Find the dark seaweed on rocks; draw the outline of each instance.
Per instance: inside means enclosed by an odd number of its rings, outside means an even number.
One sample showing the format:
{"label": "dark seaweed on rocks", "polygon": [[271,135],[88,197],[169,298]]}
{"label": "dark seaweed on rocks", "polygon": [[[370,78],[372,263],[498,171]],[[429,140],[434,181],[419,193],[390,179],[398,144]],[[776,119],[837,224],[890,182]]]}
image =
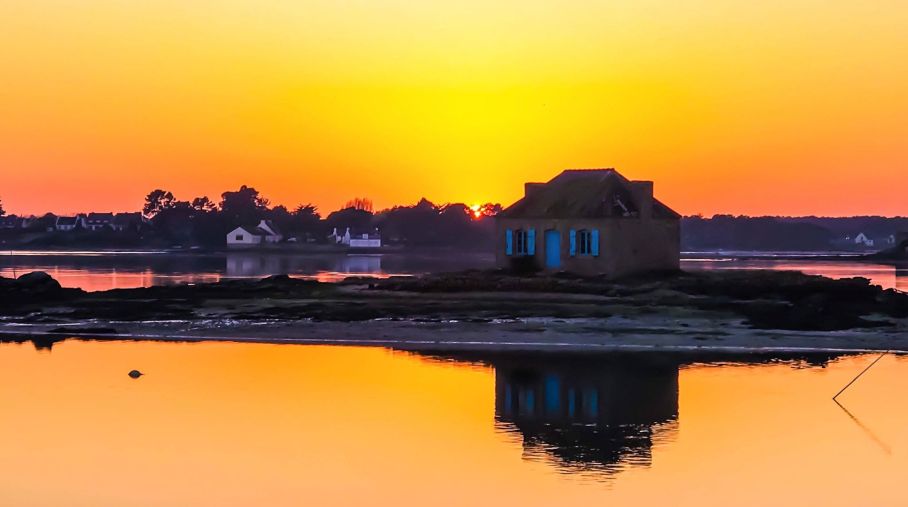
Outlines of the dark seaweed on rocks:
{"label": "dark seaweed on rocks", "polygon": [[128,299],[174,299],[193,300],[216,299],[245,299],[261,297],[288,299],[314,296],[318,291],[325,292],[330,290],[330,285],[311,280],[292,278],[287,275],[275,275],[262,279],[242,279],[224,280],[212,283],[169,285],[154,286],[145,288],[123,289],[116,289],[94,294],[105,299],[113,297]]}
{"label": "dark seaweed on rocks", "polygon": [[834,279],[791,271],[745,270],[662,273],[610,281],[600,277],[554,276],[515,276],[504,271],[475,271],[410,278],[391,279],[377,284],[376,288],[385,290],[436,293],[479,292],[533,292],[589,294],[626,298],[626,302],[640,305],[685,306],[705,310],[727,311],[743,316],[753,327],[765,329],[810,330],[824,331],[889,325],[889,323],[865,318],[875,314],[895,318],[908,318],[908,294],[872,285],[867,278]]}
{"label": "dark seaweed on rocks", "polygon": [[670,311],[680,319],[696,314],[698,318],[741,319],[753,327],[763,329],[826,331],[890,325],[897,318],[908,318],[908,294],[883,289],[862,278],[837,280],[785,271],[730,271],[664,273],[617,280],[561,274],[541,274],[517,275],[503,271],[471,271],[415,277],[397,277],[384,280],[358,278],[336,285],[278,275],[259,280],[227,280],[216,283],[172,285],[88,293],[77,289],[65,289],[45,273],[34,273],[14,279],[0,278],[0,313],[26,322],[75,323],[87,321],[136,321],[160,319],[196,320],[209,318],[299,320],[354,322],[372,319],[404,319],[420,322],[448,321],[473,322],[532,317],[575,318],[606,318],[611,315],[644,316]]}
{"label": "dark seaweed on rocks", "polygon": [[38,302],[49,302],[66,300],[84,294],[80,289],[72,289],[62,288],[60,284],[48,274],[44,272],[31,272],[15,278],[0,277],[0,305],[8,307]]}

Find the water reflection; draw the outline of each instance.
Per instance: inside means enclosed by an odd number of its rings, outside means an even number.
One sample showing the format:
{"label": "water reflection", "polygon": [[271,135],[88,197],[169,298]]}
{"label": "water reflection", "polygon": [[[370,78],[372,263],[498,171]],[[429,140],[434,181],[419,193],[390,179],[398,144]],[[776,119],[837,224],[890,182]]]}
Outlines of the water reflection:
{"label": "water reflection", "polygon": [[52,351],[54,345],[59,342],[64,341],[66,338],[51,336],[32,336],[24,335],[20,336],[10,335],[0,335],[0,344],[5,343],[14,343],[18,344],[31,343],[36,351],[43,351],[48,352]]}
{"label": "water reflection", "polygon": [[[99,506],[351,505],[494,505],[547,506],[632,505],[713,506],[740,505],[908,505],[908,493],[901,487],[908,464],[908,408],[901,393],[908,391],[908,359],[888,356],[840,399],[850,415],[829,399],[875,356],[830,357],[505,354],[420,355],[374,348],[234,343],[179,343],[70,340],[36,352],[32,345],[0,344],[0,449],[0,505]],[[147,374],[138,381],[126,376],[132,368]]]}
{"label": "water reflection", "polygon": [[312,274],[317,279],[324,281],[334,281],[349,276],[362,276],[389,275],[382,269],[382,255],[349,255],[325,256],[302,259],[298,257],[277,255],[266,255],[243,252],[241,253],[227,253],[226,258],[226,277],[260,277],[273,274],[294,273],[301,273]]}
{"label": "water reflection", "polygon": [[[268,252],[242,251],[219,253],[151,252],[123,251],[117,252],[95,251],[15,251],[4,254],[0,260],[0,276],[11,277],[30,271],[46,271],[68,287],[78,287],[91,291],[167,284],[215,282],[225,277],[262,277],[279,274],[312,278],[328,282],[337,281],[349,276],[387,276],[489,268],[493,267],[493,255],[481,253],[386,253],[379,255],[348,255],[344,253],[314,253],[287,251]],[[741,259],[730,257],[703,256],[682,259],[682,268],[690,270],[742,269],[794,270],[836,278],[862,276],[883,287],[908,291],[908,266],[851,261],[793,260],[783,258]]]}
{"label": "water reflection", "polygon": [[609,472],[620,470],[624,465],[645,466],[650,465],[653,442],[659,432],[661,438],[669,437],[673,430],[672,423],[678,418],[678,365],[670,362],[659,362],[638,358],[631,360],[549,360],[530,363],[524,360],[502,359],[495,362],[496,419],[501,429],[518,432],[522,436],[525,454],[528,458],[551,457],[558,467]]}
{"label": "water reflection", "polygon": [[453,256],[392,253],[377,255],[334,253],[270,252],[183,253],[165,252],[116,252],[14,251],[0,259],[0,276],[13,277],[31,271],[46,271],[67,287],[77,287],[92,291],[184,283],[199,283],[216,282],[223,278],[259,278],[282,273],[331,283],[352,276],[385,276],[416,274],[439,271],[489,267],[492,263],[492,255],[464,253]]}
{"label": "water reflection", "polygon": [[824,368],[840,354],[696,354],[678,353],[540,354],[495,354],[459,353],[425,356],[433,360],[479,363],[493,367],[495,372],[495,419],[498,430],[517,435],[521,439],[524,459],[547,461],[564,473],[590,472],[604,478],[630,468],[651,466],[653,446],[671,442],[677,436],[679,415],[679,371],[686,367],[771,364],[784,363],[795,368]]}
{"label": "water reflection", "polygon": [[824,276],[835,279],[861,277],[869,279],[872,284],[879,285],[884,288],[892,288],[902,291],[908,292],[908,266],[901,264],[877,263],[873,262],[816,260],[791,260],[782,258],[768,259],[751,259],[717,258],[703,257],[705,258],[687,258],[682,260],[682,268],[686,270],[721,270],[725,269],[774,270],[799,271],[807,274]]}

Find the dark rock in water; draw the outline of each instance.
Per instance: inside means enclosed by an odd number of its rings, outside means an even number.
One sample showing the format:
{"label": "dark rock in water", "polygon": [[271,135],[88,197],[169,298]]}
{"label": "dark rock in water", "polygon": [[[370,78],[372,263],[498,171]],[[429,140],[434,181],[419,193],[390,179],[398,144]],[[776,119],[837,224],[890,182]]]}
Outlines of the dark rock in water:
{"label": "dark rock in water", "polygon": [[131,370],[128,374],[129,377],[133,379],[137,379],[143,375],[144,374],[137,370]]}
{"label": "dark rock in water", "polygon": [[57,281],[46,272],[36,271],[19,276],[16,280],[16,284],[23,288],[46,290],[57,290],[61,288],[61,284]]}
{"label": "dark rock in water", "polygon": [[75,289],[63,288],[55,279],[45,272],[30,272],[15,279],[0,277],[0,311],[38,302],[59,301],[75,297],[84,293],[81,289]]}

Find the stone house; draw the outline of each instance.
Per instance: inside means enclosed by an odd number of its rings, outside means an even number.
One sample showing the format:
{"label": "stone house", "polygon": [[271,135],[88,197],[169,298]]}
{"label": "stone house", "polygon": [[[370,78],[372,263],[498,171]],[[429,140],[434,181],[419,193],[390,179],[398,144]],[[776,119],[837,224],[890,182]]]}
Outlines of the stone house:
{"label": "stone house", "polygon": [[680,215],[653,197],[653,183],[649,181],[630,181],[613,169],[565,170],[547,183],[526,183],[524,197],[500,213],[496,219],[496,262],[500,268],[535,268],[553,271],[567,271],[585,275],[601,275],[616,277],[645,272],[678,270],[680,266]]}

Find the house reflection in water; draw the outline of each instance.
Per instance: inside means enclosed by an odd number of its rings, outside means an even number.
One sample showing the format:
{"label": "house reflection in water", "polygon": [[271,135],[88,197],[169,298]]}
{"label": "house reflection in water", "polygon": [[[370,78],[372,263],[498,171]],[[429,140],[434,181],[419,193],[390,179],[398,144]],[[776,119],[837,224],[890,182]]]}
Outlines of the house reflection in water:
{"label": "house reflection in water", "polygon": [[545,461],[565,472],[588,472],[607,477],[631,467],[646,467],[651,464],[653,447],[675,439],[679,427],[679,375],[683,368],[691,365],[715,363],[751,365],[785,363],[795,367],[824,367],[838,355],[828,354],[629,353],[592,354],[523,353],[459,353],[419,354],[432,360],[479,363],[495,369],[495,417],[497,429],[521,438],[525,459]]}
{"label": "house reflection in water", "polygon": [[558,466],[574,469],[616,471],[626,466],[649,466],[654,440],[660,436],[669,437],[673,434],[678,414],[678,363],[640,358],[601,358],[594,360],[551,360],[531,362],[518,359],[503,359],[494,361],[496,398],[495,405],[496,421],[500,429],[518,433],[522,436],[525,455],[528,459],[543,458],[553,459]]}
{"label": "house reflection in water", "polygon": [[375,255],[347,255],[301,256],[257,253],[251,252],[227,253],[226,260],[226,277],[262,277],[271,275],[288,273],[297,275],[312,276],[329,281],[349,275],[376,275],[382,272],[381,256]]}

